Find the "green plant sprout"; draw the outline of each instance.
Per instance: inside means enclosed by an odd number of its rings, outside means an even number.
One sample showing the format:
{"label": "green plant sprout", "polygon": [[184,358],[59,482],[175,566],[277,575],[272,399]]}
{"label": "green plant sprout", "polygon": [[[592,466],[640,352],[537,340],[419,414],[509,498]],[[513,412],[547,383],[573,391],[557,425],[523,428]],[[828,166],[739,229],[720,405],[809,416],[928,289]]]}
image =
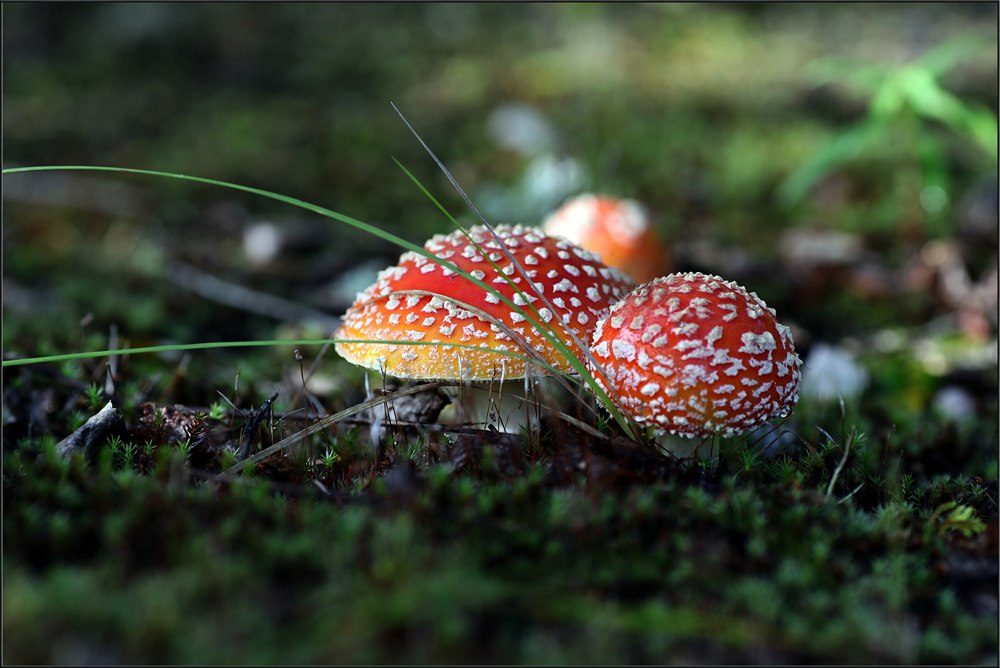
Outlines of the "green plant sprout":
{"label": "green plant sprout", "polygon": [[[823,59],[811,64],[811,78],[816,85],[841,84],[867,97],[867,114],[809,158],[781,184],[777,196],[787,206],[797,205],[814,185],[839,168],[864,156],[882,156],[895,163],[893,172],[900,208],[917,202],[924,210],[927,229],[933,236],[944,236],[951,195],[949,172],[948,137],[940,131],[943,127],[960,139],[972,145],[994,166],[997,161],[998,124],[996,115],[984,106],[964,101],[943,87],[942,79],[951,69],[983,51],[990,45],[967,38],[959,38],[932,49],[913,61],[904,64],[862,63],[848,59]],[[898,216],[893,216],[890,223],[894,224]]]}
{"label": "green plant sprout", "polygon": [[123,468],[128,469],[132,469],[135,464],[135,458],[138,451],[137,445],[131,442],[124,443],[122,450],[122,454]]}
{"label": "green plant sprout", "polygon": [[220,458],[220,465],[222,469],[228,469],[235,465],[238,452],[238,448],[232,446],[228,446],[223,449]]}
{"label": "green plant sprout", "polygon": [[61,356],[58,361],[62,361],[60,368],[60,373],[67,378],[75,379],[80,377],[82,373],[82,368],[79,359],[81,358]]}
{"label": "green plant sprout", "polygon": [[219,420],[223,419],[226,414],[226,406],[224,402],[220,401],[216,401],[211,404],[208,414],[208,417],[212,419]]}
{"label": "green plant sprout", "polygon": [[85,395],[87,402],[88,408],[92,410],[96,410],[100,408],[104,393],[103,389],[95,383],[91,383],[85,390]]}
{"label": "green plant sprout", "polygon": [[190,463],[190,458],[193,446],[190,436],[177,442],[177,446],[184,459],[185,463]]}
{"label": "green plant sprout", "polygon": [[84,412],[76,410],[72,412],[70,416],[70,427],[71,431],[75,431],[81,427],[87,421],[88,417]]}
{"label": "green plant sprout", "polygon": [[116,457],[120,454],[122,447],[122,442],[121,437],[117,435],[113,435],[108,439],[107,444],[109,446],[113,456]]}
{"label": "green plant sprout", "polygon": [[165,412],[163,408],[157,408],[154,414],[154,426],[157,432],[161,432],[165,423]]}
{"label": "green plant sprout", "polygon": [[925,525],[925,539],[929,539],[935,531],[942,536],[953,531],[959,531],[965,538],[970,538],[984,531],[986,527],[985,521],[976,516],[974,507],[952,501],[948,501],[939,505],[932,514]]}
{"label": "green plant sprout", "polygon": [[321,465],[326,472],[330,471],[340,458],[336,451],[331,448],[327,448],[321,457],[320,461]]}

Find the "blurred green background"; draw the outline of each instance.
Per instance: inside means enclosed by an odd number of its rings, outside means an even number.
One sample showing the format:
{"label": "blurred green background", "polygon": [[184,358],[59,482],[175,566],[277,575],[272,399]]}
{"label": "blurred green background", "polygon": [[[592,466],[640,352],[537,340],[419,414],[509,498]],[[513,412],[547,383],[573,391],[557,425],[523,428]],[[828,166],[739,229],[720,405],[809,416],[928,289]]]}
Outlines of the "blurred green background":
{"label": "blurred green background", "polygon": [[[705,240],[746,250],[754,260],[772,261],[778,235],[792,227],[862,233],[864,242],[894,261],[925,238],[953,235],[962,221],[961,199],[983,179],[996,181],[996,6],[989,3],[805,4],[215,4],[103,3],[74,5],[9,3],[4,6],[4,165],[91,164],[150,168],[217,178],[300,197],[395,231],[419,243],[448,224],[390,160],[397,157],[456,213],[466,213],[459,199],[389,106],[395,102],[491,220],[536,223],[570,194],[587,189],[637,198],[649,207],[667,238],[679,245]],[[182,253],[239,273],[240,258],[226,255],[253,219],[302,217],[288,207],[220,190],[167,181],[103,177],[97,182],[127,182],[129,191],[67,186],[64,176],[31,175],[4,180],[8,203],[50,198],[72,205],[90,205],[102,214],[68,230],[47,218],[47,230],[22,230],[21,210],[6,209],[5,255],[12,279],[27,261],[10,253],[42,240],[54,252],[70,253],[68,237],[82,243],[137,227],[167,253]],[[393,258],[396,250],[341,225],[308,218],[299,255],[342,270],[345,257],[329,257],[336,247]],[[319,280],[331,276],[311,264]]]}

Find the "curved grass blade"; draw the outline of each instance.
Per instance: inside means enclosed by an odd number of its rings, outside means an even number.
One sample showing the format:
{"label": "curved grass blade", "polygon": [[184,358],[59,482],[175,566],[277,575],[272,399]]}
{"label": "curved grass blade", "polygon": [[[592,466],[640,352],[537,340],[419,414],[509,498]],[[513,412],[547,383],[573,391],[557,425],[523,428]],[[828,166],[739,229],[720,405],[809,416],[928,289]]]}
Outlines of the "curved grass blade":
{"label": "curved grass blade", "polygon": [[[210,185],[245,192],[291,205],[352,226],[408,250],[423,256],[463,277],[497,297],[510,308],[523,315],[526,320],[557,347],[562,343],[541,327],[540,321],[489,285],[448,261],[440,258],[420,246],[387,231],[349,216],[303,200],[262,189],[210,178],[147,169],[90,165],[58,165],[9,168],[2,169],[3,175],[41,171],[101,171],[162,177]],[[573,355],[567,355],[567,361],[586,379],[602,402],[622,428],[631,436],[639,432],[632,429],[627,419],[618,412],[603,391],[589,375],[584,364]],[[500,245],[510,258],[509,251],[501,240]],[[202,347],[224,347],[216,344],[202,344]],[[524,272],[523,266],[511,259],[520,271]],[[32,363],[26,360],[13,360],[22,364]],[[9,366],[8,361],[4,361],[3,366]],[[92,357],[100,355],[91,354],[86,356]]]}
{"label": "curved grass blade", "polygon": [[217,186],[246,192],[292,205],[347,224],[423,256],[472,282],[488,292],[496,296],[511,309],[523,315],[531,322],[533,327],[540,328],[540,323],[493,287],[458,267],[453,263],[438,257],[426,249],[396,235],[349,216],[306,201],[257,188],[209,178],[153,170],[104,166],[42,166],[9,168],[3,169],[2,174],[9,174],[39,171],[103,171],[165,177]]}
{"label": "curved grass blade", "polygon": [[[540,321],[544,322],[538,310],[512,278],[500,270],[499,266],[472,238],[466,229],[401,162],[393,158],[397,165],[423,193],[465,236],[481,253],[491,265],[524,300],[537,319],[530,319],[532,326],[550,342],[564,356],[624,432],[635,441],[641,432],[630,419],[620,411],[590,372],[587,362],[606,375],[603,365],[596,360],[571,329],[566,330],[585,357],[586,361],[577,356],[562,339],[554,327],[545,323],[543,330],[536,326]],[[528,276],[521,263],[516,260],[505,244],[491,227],[486,223],[494,238],[527,282],[535,288],[535,293],[542,298],[543,302],[551,311],[555,312],[554,307]],[[451,179],[468,203],[468,198],[458,185]],[[432,156],[441,168],[448,172],[432,152]],[[407,122],[408,127],[416,134],[412,127]],[[418,140],[427,148],[418,135]],[[522,315],[526,315],[522,309]]]}
{"label": "curved grass blade", "polygon": [[[2,367],[9,367],[92,358],[138,354],[225,348],[279,346],[325,345],[330,343],[399,344],[397,340],[371,339],[330,339],[293,339],[213,342],[122,348],[61,354],[9,360],[3,360]],[[495,350],[494,353],[545,366],[555,373],[560,372],[542,361],[515,352]],[[406,345],[424,345],[428,346],[445,345],[481,351],[480,347],[470,344],[452,343],[446,344],[430,341],[412,341]]]}
{"label": "curved grass blade", "polygon": [[[389,102],[407,127],[445,175],[449,181],[479,220],[484,224],[498,244],[505,255],[528,285],[534,285],[525,268],[517,260],[504,242],[500,239],[493,226],[481,213],[448,169],[421,137],[394,103]],[[591,358],[588,347],[583,344],[570,328],[565,331],[587,358]],[[558,312],[546,296],[536,288],[543,304],[553,313]],[[595,365],[597,360],[591,360]],[[508,277],[508,281],[512,280]]]}
{"label": "curved grass blade", "polygon": [[[510,327],[498,319],[475,306],[451,297],[446,297],[438,293],[420,290],[399,290],[386,294],[430,296],[448,300],[464,309],[468,310],[484,321],[495,325],[525,351],[525,356],[509,355],[524,360],[526,365],[530,363],[544,369],[553,377],[569,392],[578,399],[582,399],[568,381],[564,372],[546,361],[536,349],[525,339]],[[505,354],[505,351],[489,349],[493,353]],[[471,347],[478,350],[484,349],[466,344],[461,347]],[[396,345],[405,345],[409,343],[396,341]],[[528,375],[527,367],[524,375]]]}

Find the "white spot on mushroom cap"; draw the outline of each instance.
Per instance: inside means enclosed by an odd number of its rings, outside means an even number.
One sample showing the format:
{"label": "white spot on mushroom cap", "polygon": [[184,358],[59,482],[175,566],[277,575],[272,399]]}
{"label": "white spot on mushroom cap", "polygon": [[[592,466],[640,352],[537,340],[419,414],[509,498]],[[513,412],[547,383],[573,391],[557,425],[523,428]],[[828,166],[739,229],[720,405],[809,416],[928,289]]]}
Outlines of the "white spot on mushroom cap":
{"label": "white spot on mushroom cap", "polygon": [[749,331],[741,333],[741,340],[743,344],[738,351],[752,354],[757,354],[772,351],[776,349],[776,343],[773,335],[769,332],[757,333]]}
{"label": "white spot on mushroom cap", "polygon": [[630,341],[619,338],[614,338],[611,342],[611,347],[615,357],[620,359],[624,358],[630,361],[635,358],[636,352],[635,346]]}
{"label": "white spot on mushroom cap", "polygon": [[660,385],[653,382],[649,382],[642,386],[639,391],[641,395],[648,396],[652,396],[656,394],[660,389]]}
{"label": "white spot on mushroom cap", "polygon": [[557,292],[566,292],[570,291],[574,292],[578,292],[580,290],[568,279],[564,278],[552,286],[553,290]]}

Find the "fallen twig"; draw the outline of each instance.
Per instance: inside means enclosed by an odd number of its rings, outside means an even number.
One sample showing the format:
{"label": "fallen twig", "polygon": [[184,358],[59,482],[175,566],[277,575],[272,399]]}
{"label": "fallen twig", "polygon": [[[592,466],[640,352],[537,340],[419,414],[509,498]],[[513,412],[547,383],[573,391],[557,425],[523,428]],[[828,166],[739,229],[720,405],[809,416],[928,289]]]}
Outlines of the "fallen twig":
{"label": "fallen twig", "polygon": [[314,424],[278,442],[228,469],[217,476],[216,480],[228,480],[244,470],[246,466],[255,464],[266,459],[277,452],[287,449],[296,443],[311,435],[319,432],[345,418],[379,405],[393,400],[399,397],[435,389],[452,383],[452,381],[436,381],[407,388],[371,399],[329,416],[323,418]]}

